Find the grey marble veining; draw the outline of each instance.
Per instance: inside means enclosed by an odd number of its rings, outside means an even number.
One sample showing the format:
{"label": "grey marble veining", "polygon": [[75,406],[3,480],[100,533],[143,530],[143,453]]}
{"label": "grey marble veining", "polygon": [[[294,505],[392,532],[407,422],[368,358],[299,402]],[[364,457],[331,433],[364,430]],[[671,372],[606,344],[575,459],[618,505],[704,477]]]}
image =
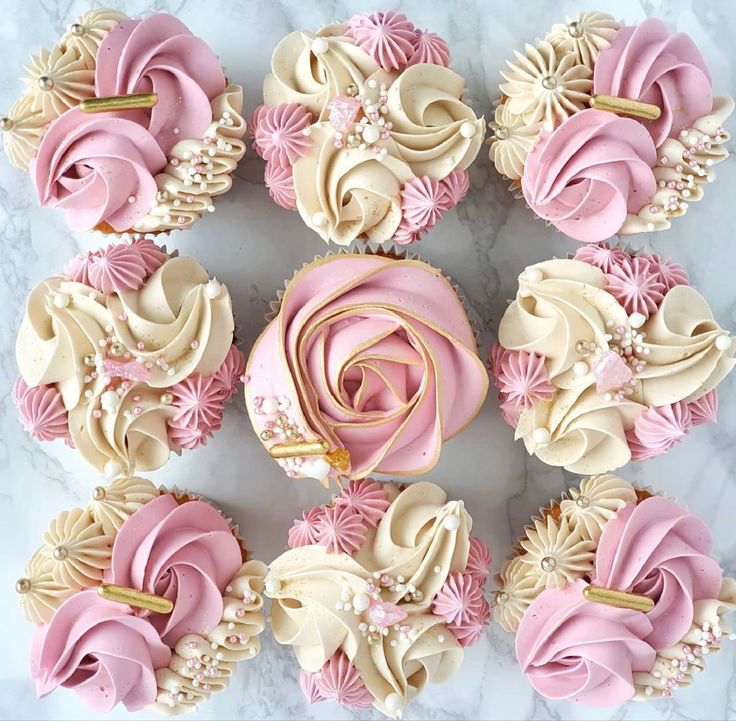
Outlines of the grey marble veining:
{"label": "grey marble veining", "polygon": [[[13,347],[27,292],[42,278],[60,270],[71,255],[104,242],[99,236],[73,234],[58,213],[37,208],[30,180],[0,157],[0,308],[0,524],[0,616],[6,639],[0,659],[0,718],[95,719],[73,693],[62,690],[39,702],[26,673],[31,626],[22,620],[13,586],[51,517],[60,510],[84,502],[98,479],[62,442],[39,445],[22,432],[9,394],[16,374]],[[246,88],[248,108],[258,105],[273,46],[288,31],[391,5],[449,39],[455,69],[465,75],[475,109],[488,113],[505,57],[584,5],[571,1],[517,0],[505,3],[462,0],[410,0],[405,2],[290,0],[111,0],[110,4],[134,16],[151,10],[175,13],[217,50],[230,76]],[[421,242],[420,254],[458,281],[479,329],[482,353],[487,353],[507,298],[514,294],[517,275],[526,264],[571,251],[574,243],[534,219],[521,202],[516,202],[483,153],[473,169],[470,196]],[[494,626],[467,654],[463,672],[446,685],[431,688],[407,710],[407,719],[736,719],[736,644],[708,661],[708,669],[692,689],[677,692],[674,699],[599,711],[546,701],[534,694],[516,667],[511,636]],[[247,351],[262,326],[267,303],[292,269],[327,249],[319,238],[303,226],[297,214],[281,210],[271,202],[262,183],[262,163],[252,152],[239,168],[234,189],[218,203],[217,211],[190,231],[173,233],[168,242],[183,254],[192,254],[228,285],[233,296],[243,347]],[[283,549],[289,522],[301,509],[326,499],[314,482],[290,482],[268,458],[251,431],[243,407],[235,402],[227,411],[223,427],[207,447],[173,460],[151,479],[205,493],[237,518],[255,555],[268,562]],[[475,520],[475,530],[492,548],[495,572],[530,513],[575,481],[574,477],[527,457],[490,400],[467,432],[446,446],[440,463],[428,477],[444,486],[451,496],[464,498]],[[666,490],[709,522],[719,558],[726,571],[736,574],[736,448],[736,380],[722,384],[719,426],[696,428],[684,444],[645,466],[628,466],[623,475]],[[736,193],[736,162],[733,157],[717,169],[719,177],[702,201],[665,233],[635,240],[683,263],[725,327],[736,328],[736,295],[732,278],[736,257],[732,204]],[[266,637],[262,652],[254,661],[240,665],[229,690],[202,707],[197,719],[368,718],[325,704],[308,707],[300,693],[292,653]],[[653,14],[695,37],[711,66],[717,93],[734,92],[736,5],[730,0],[598,0],[596,6],[630,22]],[[80,0],[4,0],[0,37],[0,109],[8,107],[22,89],[18,77],[29,52],[55,42],[67,24],[88,7]],[[111,717],[126,717],[120,708]]]}

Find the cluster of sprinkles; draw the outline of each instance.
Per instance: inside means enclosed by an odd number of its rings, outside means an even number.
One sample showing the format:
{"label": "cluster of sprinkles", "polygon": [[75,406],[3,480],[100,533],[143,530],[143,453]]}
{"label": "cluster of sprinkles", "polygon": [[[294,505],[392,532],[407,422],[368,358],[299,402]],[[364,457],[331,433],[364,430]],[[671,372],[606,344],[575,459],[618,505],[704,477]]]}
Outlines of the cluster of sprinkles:
{"label": "cluster of sprinkles", "polygon": [[[290,409],[291,403],[288,397],[283,395],[276,397],[268,397],[256,396],[253,400],[255,414],[259,416],[270,416],[264,423],[263,429],[259,434],[262,441],[287,442],[299,443],[305,441],[304,429],[300,427],[296,421],[288,416],[286,412]],[[277,460],[290,478],[299,474],[300,469],[304,462],[304,457],[290,457]]]}

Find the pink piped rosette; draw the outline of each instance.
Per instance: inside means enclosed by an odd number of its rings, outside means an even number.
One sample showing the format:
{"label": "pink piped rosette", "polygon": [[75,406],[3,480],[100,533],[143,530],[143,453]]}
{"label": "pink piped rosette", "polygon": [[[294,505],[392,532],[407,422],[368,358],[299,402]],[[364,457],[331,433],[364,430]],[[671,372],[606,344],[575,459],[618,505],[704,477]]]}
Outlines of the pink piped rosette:
{"label": "pink piped rosette", "polygon": [[614,475],[590,476],[534,517],[517,544],[517,548],[496,577],[498,589],[493,607],[494,620],[516,636],[515,651],[521,670],[538,693],[551,700],[564,700],[591,707],[615,706],[630,700],[644,701],[671,697],[676,690],[693,685],[696,674],[704,670],[707,656],[720,650],[726,639],[736,639],[728,620],[736,608],[736,580],[723,576],[723,570],[712,557],[712,540],[706,525],[674,501],[638,487]]}
{"label": "pink piped rosette", "polygon": [[23,428],[37,441],[65,440],[100,472],[112,477],[160,468],[171,453],[204,445],[221,426],[225,404],[236,391],[245,367],[244,355],[234,346],[234,321],[229,291],[192,259],[170,255],[150,239],[141,237],[76,256],[67,264],[64,275],[45,279],[31,291],[16,342],[16,357],[20,374],[12,394]]}
{"label": "pink piped rosette", "polygon": [[[42,49],[25,67],[27,90],[0,122],[6,153],[12,164],[30,174],[41,206],[61,208],[70,227],[79,231],[98,230],[106,234],[159,233],[188,227],[214,209],[214,199],[230,190],[235,169],[244,152],[243,88],[227,81],[216,54],[178,19],[162,12],[136,21],[115,10],[101,8],[88,11],[72,24],[53,50]],[[157,97],[154,107],[111,109],[93,112],[84,111],[86,101],[152,93]]]}
{"label": "pink piped rosette", "polygon": [[[634,26],[624,26],[603,12],[587,11],[554,26],[543,40],[524,47],[502,72],[501,96],[492,125],[490,157],[499,172],[512,181],[511,189],[525,200],[534,213],[563,233],[583,243],[597,243],[613,237],[668,229],[673,218],[683,215],[692,202],[702,199],[705,186],[716,178],[712,167],[728,157],[726,146],[730,136],[723,126],[735,106],[732,97],[713,97],[711,74],[696,44],[686,33],[672,33],[661,20],[649,18]],[[619,106],[611,110],[610,97]],[[629,101],[640,105],[634,112]]]}
{"label": "pink piped rosette", "polygon": [[265,181],[274,202],[288,209],[297,209],[305,223],[327,241],[346,246],[356,239],[407,244],[417,241],[463,198],[469,186],[466,170],[480,150],[486,125],[463,100],[464,80],[447,67],[451,56],[445,41],[434,32],[417,29],[403,14],[390,11],[356,15],[344,23],[333,23],[316,32],[296,31],[283,38],[272,55],[272,73],[264,80],[264,103],[253,112],[249,129],[255,150],[266,162]]}
{"label": "pink piped rosette", "polygon": [[490,352],[489,362],[504,421],[515,429],[515,438],[523,440],[528,452],[546,463],[578,473],[595,474],[615,470],[630,461],[645,461],[661,455],[682,441],[695,425],[716,422],[718,404],[717,386],[736,366],[733,338],[718,325],[705,299],[691,286],[685,268],[658,255],[629,251],[601,243],[582,246],[572,259],[549,261],[530,266],[520,275],[517,295],[500,321],[498,341]]}
{"label": "pink piped rosette", "polygon": [[326,486],[379,473],[396,476],[418,476],[436,465],[444,442],[463,430],[476,416],[487,394],[488,375],[477,353],[474,331],[455,287],[442,273],[421,260],[378,252],[350,252],[318,258],[297,271],[272,306],[268,324],[254,344],[245,371],[245,401],[253,428],[269,453],[291,478],[315,478]]}
{"label": "pink piped rosette", "polygon": [[443,683],[461,667],[464,649],[480,640],[491,613],[484,593],[491,560],[487,545],[470,535],[472,521],[461,501],[449,501],[440,487],[423,481],[402,488],[393,483],[381,484],[369,478],[351,481],[329,504],[305,511],[288,532],[289,549],[271,564],[265,580],[265,593],[272,598],[272,630],[278,643],[293,646],[300,666],[300,686],[310,704],[329,700],[357,710],[374,707],[391,718],[399,718],[409,702],[421,692],[426,683]]}
{"label": "pink piped rosette", "polygon": [[[120,703],[130,712],[148,709],[167,716],[194,711],[215,693],[226,689],[238,662],[253,658],[260,649],[259,636],[265,628],[262,591],[266,565],[249,559],[236,527],[215,508],[198,497],[175,490],[159,489],[143,478],[130,477],[95,488],[88,506],[63,512],[51,522],[40,546],[15,585],[25,617],[37,627],[30,646],[30,672],[40,698],[63,687],[74,691],[95,713],[107,713]],[[144,604],[152,597],[169,605],[154,610]]]}

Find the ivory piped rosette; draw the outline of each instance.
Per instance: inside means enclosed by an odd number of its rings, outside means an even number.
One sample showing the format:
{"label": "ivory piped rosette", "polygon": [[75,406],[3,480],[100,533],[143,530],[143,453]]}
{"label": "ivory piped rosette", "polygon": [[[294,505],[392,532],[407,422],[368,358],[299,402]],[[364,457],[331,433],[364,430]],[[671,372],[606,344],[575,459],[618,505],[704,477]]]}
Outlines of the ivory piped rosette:
{"label": "ivory piped rosette", "polygon": [[[493,617],[504,629],[516,635],[516,655],[524,674],[539,693],[550,699],[571,701],[590,707],[612,706],[630,700],[644,701],[670,697],[677,689],[690,686],[705,667],[706,656],[719,651],[724,640],[736,638],[727,618],[736,610],[736,580],[727,577],[712,556],[712,538],[704,523],[675,502],[608,473],[581,479],[580,485],[540,510],[517,543],[515,551],[496,577],[498,589],[493,606]],[[643,596],[650,600],[651,610],[646,611],[594,602],[584,595],[588,586]]]}
{"label": "ivory piped rosette", "polygon": [[[157,13],[137,21],[116,10],[98,8],[79,17],[50,51],[44,48],[25,66],[27,89],[2,120],[1,127],[6,154],[13,165],[30,173],[41,205],[63,209],[68,223],[75,230],[98,230],[109,234],[169,232],[177,228],[188,228],[206,213],[214,211],[214,199],[230,190],[234,171],[244,152],[243,87],[228,82],[214,52],[175,17]],[[79,109],[80,103],[89,99],[153,92],[159,97],[154,108],[87,113]]]}
{"label": "ivory piped rosette", "polygon": [[[553,26],[545,38],[516,52],[504,72],[490,140],[490,157],[499,173],[512,181],[511,189],[524,198],[535,214],[578,242],[595,243],[619,235],[665,230],[688,209],[690,203],[701,199],[706,185],[716,179],[713,166],[727,158],[730,135],[723,126],[735,106],[731,96],[713,97],[711,72],[693,40],[686,33],[672,33],[662,21],[652,18],[626,27],[604,12],[584,11]],[[657,106],[662,113],[657,120],[620,116],[591,106],[592,95],[615,97]]]}
{"label": "ivory piped rosette", "polygon": [[[63,512],[50,524],[42,546],[36,551],[16,585],[25,617],[37,626],[30,648],[30,671],[40,698],[63,686],[76,692],[93,711],[104,714],[120,703],[129,711],[149,709],[166,716],[193,711],[228,685],[237,663],[254,657],[260,649],[259,636],[265,628],[262,591],[266,565],[249,559],[237,527],[213,506],[192,494],[156,488],[149,480],[132,476],[95,488],[88,506]],[[173,606],[171,613],[161,613],[103,598],[98,592],[102,582],[166,598]]]}
{"label": "ivory piped rosette", "polygon": [[470,536],[472,520],[461,501],[450,501],[439,486],[422,481],[405,487],[365,479],[351,482],[327,505],[306,511],[289,532],[289,549],[271,563],[265,580],[265,592],[272,600],[271,623],[276,641],[293,647],[299,666],[301,687],[310,703],[334,701],[358,710],[373,706],[391,718],[398,718],[427,683],[443,683],[460,669],[465,648],[480,639],[490,614],[484,591],[491,557],[484,542]]}
{"label": "ivory piped rosette", "polygon": [[490,365],[504,420],[515,429],[515,438],[523,440],[528,453],[553,466],[561,466],[575,473],[594,474],[612,471],[631,461],[644,461],[659,456],[684,439],[694,425],[715,421],[718,404],[717,386],[736,366],[733,338],[718,325],[705,299],[693,288],[683,267],[659,256],[598,244],[581,247],[572,259],[555,259],[529,266],[519,276],[519,290],[500,321],[498,340],[490,353]]}
{"label": "ivory piped rosette", "polygon": [[271,72],[264,81],[264,104],[255,110],[250,124],[255,149],[266,161],[265,180],[274,201],[285,208],[298,210],[304,222],[326,241],[346,246],[356,239],[407,244],[417,240],[466,194],[468,186],[467,167],[475,160],[483,141],[485,124],[464,101],[465,80],[447,67],[450,56],[446,43],[438,34],[417,29],[403,14],[389,11],[357,15],[342,23],[332,23],[314,33],[302,30],[292,32],[280,41],[272,55]]}
{"label": "ivory piped rosette", "polygon": [[253,428],[275,458],[275,447],[291,443],[325,443],[325,453],[301,457],[297,452],[278,461],[290,477],[313,477],[327,485],[330,479],[358,479],[375,472],[402,476],[419,475],[436,465],[443,442],[461,431],[476,415],[487,393],[488,377],[477,354],[474,332],[455,289],[440,272],[420,260],[380,254],[346,253],[314,260],[295,273],[281,296],[276,313],[254,345],[245,371],[246,403]]}
{"label": "ivory piped rosette", "polygon": [[112,477],[160,468],[174,453],[204,445],[221,424],[225,402],[236,392],[246,361],[234,344],[234,319],[229,291],[193,259],[170,254],[148,239],[140,238],[74,257],[63,274],[45,279],[31,291],[16,342],[16,358],[20,375],[12,394],[23,426],[36,440],[63,439],[98,471]]}

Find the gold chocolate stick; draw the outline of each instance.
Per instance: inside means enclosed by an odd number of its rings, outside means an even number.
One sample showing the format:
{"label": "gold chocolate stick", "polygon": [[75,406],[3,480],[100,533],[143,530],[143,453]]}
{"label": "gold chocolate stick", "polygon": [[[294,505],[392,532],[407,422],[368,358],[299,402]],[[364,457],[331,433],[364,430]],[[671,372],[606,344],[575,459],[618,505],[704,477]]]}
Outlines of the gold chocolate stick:
{"label": "gold chocolate stick", "polygon": [[592,108],[611,112],[618,115],[627,115],[649,120],[657,120],[661,114],[661,109],[655,105],[626,98],[601,94],[595,94],[591,96],[589,103]]}
{"label": "gold chocolate stick", "polygon": [[328,445],[326,441],[321,440],[315,441],[307,441],[276,444],[272,446],[268,449],[271,456],[275,459],[281,459],[308,456],[320,456],[325,454],[328,450]]}
{"label": "gold chocolate stick", "polygon": [[583,594],[584,598],[590,602],[603,604],[619,608],[634,610],[644,612],[651,611],[655,605],[653,599],[641,594],[632,593],[611,589],[591,585],[584,587]]}
{"label": "gold chocolate stick", "polygon": [[171,600],[149,593],[107,583],[103,583],[97,588],[98,595],[107,600],[135,607],[144,608],[159,613],[169,614],[173,609],[174,605]]}
{"label": "gold chocolate stick", "polygon": [[116,96],[87,98],[81,101],[78,108],[83,112],[88,113],[98,113],[110,111],[128,110],[154,107],[158,101],[158,97],[156,93],[142,93],[138,94],[133,94]]}

